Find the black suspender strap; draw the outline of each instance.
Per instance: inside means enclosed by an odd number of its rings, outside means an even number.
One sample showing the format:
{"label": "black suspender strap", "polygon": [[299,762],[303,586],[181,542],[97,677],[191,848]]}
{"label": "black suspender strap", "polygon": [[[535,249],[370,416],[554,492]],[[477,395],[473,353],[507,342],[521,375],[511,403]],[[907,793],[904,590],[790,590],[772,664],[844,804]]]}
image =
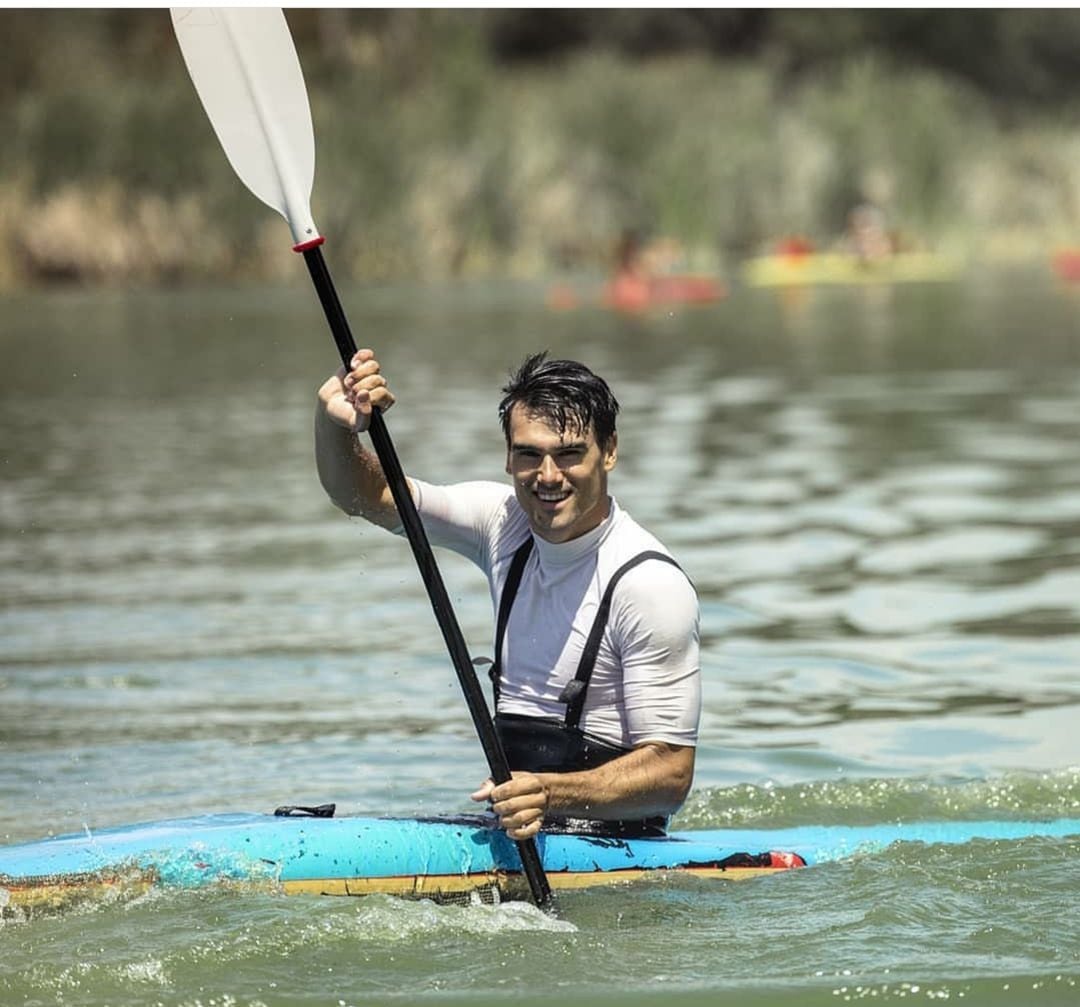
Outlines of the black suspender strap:
{"label": "black suspender strap", "polygon": [[559,697],[560,701],[568,704],[564,723],[566,727],[577,728],[583,711],[587,688],[590,681],[608,620],[615,587],[623,575],[642,562],[653,559],[663,561],[681,569],[673,558],[663,553],[651,550],[638,553],[615,571],[607,585],[581,656],[575,676],[564,688]]}
{"label": "black suspender strap", "polygon": [[[618,568],[608,582],[581,655],[575,676],[564,688],[558,699],[568,705],[564,723],[566,727],[577,728],[583,711],[587,690],[607,624],[615,588],[622,576],[641,563],[650,560],[660,560],[681,569],[673,558],[658,551],[649,550],[638,554]],[[531,534],[514,553],[500,599],[496,625],[495,656],[490,672],[496,704],[499,696],[503,642],[512,606],[520,585],[524,570],[533,546]]]}
{"label": "black suspender strap", "polygon": [[503,641],[512,605],[517,593],[525,567],[533,546],[533,538],[531,533],[514,553],[500,599],[496,628],[495,647],[495,657],[489,673],[493,686],[494,698],[498,703]]}

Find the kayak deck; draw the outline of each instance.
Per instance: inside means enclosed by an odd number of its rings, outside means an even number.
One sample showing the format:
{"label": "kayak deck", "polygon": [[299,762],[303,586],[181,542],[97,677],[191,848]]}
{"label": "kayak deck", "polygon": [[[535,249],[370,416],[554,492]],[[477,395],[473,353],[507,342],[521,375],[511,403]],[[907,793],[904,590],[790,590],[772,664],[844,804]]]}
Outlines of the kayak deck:
{"label": "kayak deck", "polygon": [[[346,896],[380,894],[445,901],[498,901],[504,898],[527,898],[528,891],[514,844],[489,819],[476,816],[438,819],[302,818],[252,814],[218,814],[74,834],[0,849],[0,907],[55,911],[77,901],[135,896],[155,887],[195,888],[213,884],[253,891]],[[752,864],[742,852],[708,842],[674,836],[640,839],[542,833],[537,842],[553,890],[628,883],[659,871],[680,871],[703,877],[746,878],[795,866],[791,860]]]}
{"label": "kayak deck", "polygon": [[[155,888],[191,889],[214,885],[232,889],[297,894],[352,895],[384,894],[449,902],[528,897],[515,844],[484,817],[421,819],[389,818],[304,818],[254,814],[217,814],[92,831],[0,848],[0,912],[59,910],[79,900],[128,898]],[[986,821],[802,827],[776,830],[710,830],[679,832],[653,839],[542,833],[536,843],[553,891],[632,882],[665,873],[686,877],[733,880],[779,874],[788,869],[881,850],[895,842],[959,843],[971,840],[1080,835],[1080,819],[1058,819],[1045,822]]]}

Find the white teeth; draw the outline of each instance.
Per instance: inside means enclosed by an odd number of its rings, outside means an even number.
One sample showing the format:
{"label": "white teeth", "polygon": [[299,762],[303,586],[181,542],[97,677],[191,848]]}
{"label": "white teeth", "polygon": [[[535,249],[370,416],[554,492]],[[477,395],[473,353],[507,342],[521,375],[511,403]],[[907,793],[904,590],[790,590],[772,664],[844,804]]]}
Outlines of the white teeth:
{"label": "white teeth", "polygon": [[566,498],[569,494],[565,492],[551,493],[538,492],[537,495],[541,501],[548,502],[556,502]]}

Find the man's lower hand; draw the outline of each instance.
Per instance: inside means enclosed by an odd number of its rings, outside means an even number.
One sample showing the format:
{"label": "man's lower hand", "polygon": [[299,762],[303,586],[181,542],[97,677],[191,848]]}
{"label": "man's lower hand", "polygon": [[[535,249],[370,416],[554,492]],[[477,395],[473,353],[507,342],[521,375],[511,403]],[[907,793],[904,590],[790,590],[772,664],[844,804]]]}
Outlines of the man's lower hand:
{"label": "man's lower hand", "polygon": [[471,797],[474,801],[487,801],[499,819],[499,824],[512,840],[525,840],[533,837],[540,831],[548,804],[548,793],[540,777],[531,772],[514,773],[511,780],[497,786],[489,778]]}

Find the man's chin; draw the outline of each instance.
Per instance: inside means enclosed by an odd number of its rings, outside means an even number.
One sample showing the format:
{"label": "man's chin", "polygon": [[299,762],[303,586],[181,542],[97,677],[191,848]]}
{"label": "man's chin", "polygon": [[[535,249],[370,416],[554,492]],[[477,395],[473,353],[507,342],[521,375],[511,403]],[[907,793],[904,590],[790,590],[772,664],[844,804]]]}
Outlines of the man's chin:
{"label": "man's chin", "polygon": [[577,527],[573,520],[564,519],[560,520],[533,523],[533,532],[546,541],[554,544],[558,544],[569,541],[583,534]]}
{"label": "man's chin", "polygon": [[541,515],[530,522],[532,532],[543,540],[553,543],[565,541],[568,536],[565,522],[548,520],[546,515]]}

